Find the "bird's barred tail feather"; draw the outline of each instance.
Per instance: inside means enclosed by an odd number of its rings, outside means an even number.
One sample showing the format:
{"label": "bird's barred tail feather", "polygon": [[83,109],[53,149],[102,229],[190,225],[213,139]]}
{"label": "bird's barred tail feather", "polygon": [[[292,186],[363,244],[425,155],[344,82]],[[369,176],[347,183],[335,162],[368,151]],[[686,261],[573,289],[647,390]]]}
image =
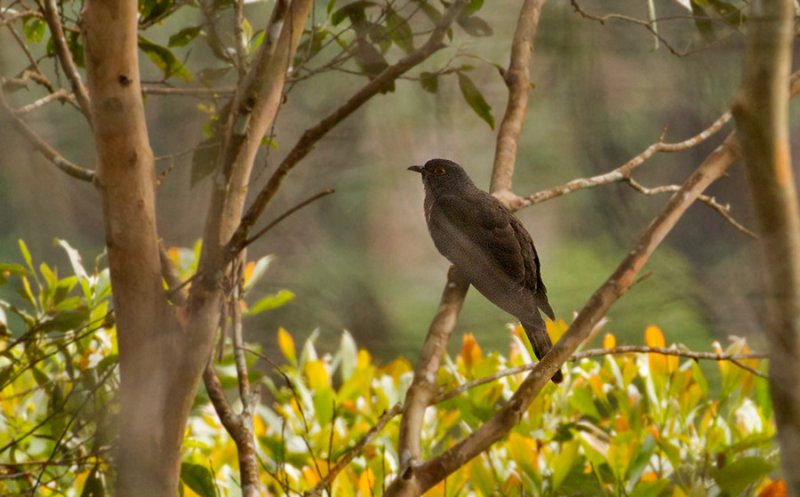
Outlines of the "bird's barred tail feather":
{"label": "bird's barred tail feather", "polygon": [[[531,321],[521,323],[524,328],[534,350],[536,357],[541,360],[552,348],[552,343],[546,329],[545,324],[541,317],[537,315],[538,319]],[[563,375],[560,369],[550,379],[555,383],[560,383],[563,379]]]}

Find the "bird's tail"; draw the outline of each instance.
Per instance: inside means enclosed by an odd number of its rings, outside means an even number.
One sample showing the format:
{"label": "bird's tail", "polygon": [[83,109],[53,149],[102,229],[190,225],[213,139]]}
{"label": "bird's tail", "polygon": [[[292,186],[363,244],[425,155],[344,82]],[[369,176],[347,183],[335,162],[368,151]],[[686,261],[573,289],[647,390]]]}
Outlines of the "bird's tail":
{"label": "bird's tail", "polygon": [[[552,347],[552,343],[546,329],[545,323],[537,311],[536,318],[529,321],[523,322],[522,325],[530,341],[537,358],[541,359],[549,352]],[[555,383],[559,383],[564,379],[560,369],[550,379]]]}

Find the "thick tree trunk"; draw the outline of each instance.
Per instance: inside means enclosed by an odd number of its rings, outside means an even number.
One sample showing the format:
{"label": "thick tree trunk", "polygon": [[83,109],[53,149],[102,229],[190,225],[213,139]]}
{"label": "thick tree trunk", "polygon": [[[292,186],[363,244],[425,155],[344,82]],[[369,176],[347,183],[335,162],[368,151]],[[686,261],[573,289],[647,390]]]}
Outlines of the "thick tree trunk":
{"label": "thick tree trunk", "polygon": [[96,185],[101,193],[118,339],[121,385],[120,439],[116,456],[119,496],[175,496],[178,490],[180,451],[185,423],[210,340],[185,346],[186,339],[168,302],[162,283],[156,226],[153,158],[148,139],[140,87],[137,55],[137,1],[88,0],[82,13],[81,28],[85,40],[87,76],[98,163]]}
{"label": "thick tree trunk", "polygon": [[800,216],[790,154],[788,118],[788,80],[791,64],[793,9],[792,0],[755,1],[748,23],[748,43],[742,90],[735,101],[733,110],[737,123],[742,151],[747,167],[758,220],[765,263],[766,330],[771,343],[770,384],[779,436],[784,475],[789,495],[800,496],[800,374]]}

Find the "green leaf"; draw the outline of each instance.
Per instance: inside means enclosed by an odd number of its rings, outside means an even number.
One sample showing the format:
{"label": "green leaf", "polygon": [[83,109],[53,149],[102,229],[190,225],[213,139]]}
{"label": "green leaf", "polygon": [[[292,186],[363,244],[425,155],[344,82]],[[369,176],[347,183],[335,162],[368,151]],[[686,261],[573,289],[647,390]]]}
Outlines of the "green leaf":
{"label": "green leaf", "polygon": [[163,73],[165,78],[175,77],[184,81],[189,82],[193,80],[193,76],[189,71],[175,56],[169,49],[153,42],[139,35],[138,42],[138,46],[147,56]]}
{"label": "green leaf", "polygon": [[18,239],[20,250],[28,268],[31,273],[38,282],[38,277],[34,268],[31,255],[25,243],[22,239]]}
{"label": "green leaf", "polygon": [[470,78],[461,72],[458,72],[459,83],[459,87],[464,98],[476,114],[494,129],[495,123],[494,119],[491,113],[491,108]]}
{"label": "green leaf", "polygon": [[470,0],[470,2],[464,7],[463,12],[467,14],[467,15],[471,15],[478,11],[482,6],[485,0]]}
{"label": "green leaf", "polygon": [[215,135],[199,143],[193,152],[190,180],[190,186],[193,187],[214,172],[217,166],[217,161],[221,146],[221,139]]}
{"label": "green leaf", "polygon": [[423,89],[429,93],[436,94],[438,90],[438,74],[429,72],[420,72],[420,83]]}
{"label": "green leaf", "polygon": [[408,53],[414,49],[413,40],[413,34],[410,26],[406,19],[401,16],[391,7],[387,7],[386,18],[388,33],[394,43],[404,51]]}
{"label": "green leaf", "polygon": [[193,491],[202,497],[216,497],[216,491],[212,474],[208,468],[202,465],[185,462],[181,463],[181,481]]}
{"label": "green leaf", "polygon": [[773,465],[769,463],[761,457],[744,457],[737,460],[721,469],[711,468],[710,473],[722,491],[734,496],[739,495],[747,487],[757,483],[768,474],[773,469]]}
{"label": "green leaf", "polygon": [[292,300],[295,295],[291,291],[283,289],[278,292],[279,293],[269,295],[261,299],[248,309],[246,313],[248,315],[255,315],[284,305]]}
{"label": "green leaf", "polygon": [[569,398],[569,404],[583,415],[588,416],[596,420],[603,419],[596,407],[591,392],[588,388],[575,388]]}
{"label": "green leaf", "polygon": [[345,18],[349,18],[354,23],[360,20],[364,20],[366,16],[364,11],[367,7],[377,5],[374,2],[365,0],[360,0],[349,4],[335,11],[331,16],[331,23],[335,26],[341,23]]}
{"label": "green leaf", "polygon": [[334,409],[335,393],[331,387],[323,387],[315,392],[313,397],[314,413],[317,420],[321,426],[327,426],[333,418]]}
{"label": "green leaf", "polygon": [[476,37],[485,37],[493,35],[493,30],[487,22],[478,16],[470,16],[468,17],[462,13],[455,21],[469,34]]}
{"label": "green leaf", "polygon": [[563,444],[561,450],[555,457],[552,463],[552,489],[556,491],[569,473],[578,452],[579,443],[577,440]]}
{"label": "green leaf", "polygon": [[199,25],[185,28],[170,36],[168,43],[168,47],[181,47],[187,45],[202,32],[202,28]]}
{"label": "green leaf", "polygon": [[706,42],[713,42],[716,38],[712,21],[704,9],[694,1],[691,4],[691,8],[695,24],[700,34]]}
{"label": "green leaf", "polygon": [[665,478],[660,480],[647,482],[642,482],[637,485],[632,492],[629,493],[630,497],[658,497],[671,481]]}
{"label": "green leaf", "polygon": [[38,18],[27,18],[23,24],[23,29],[26,41],[33,43],[38,43],[42,41],[47,28],[46,22]]}

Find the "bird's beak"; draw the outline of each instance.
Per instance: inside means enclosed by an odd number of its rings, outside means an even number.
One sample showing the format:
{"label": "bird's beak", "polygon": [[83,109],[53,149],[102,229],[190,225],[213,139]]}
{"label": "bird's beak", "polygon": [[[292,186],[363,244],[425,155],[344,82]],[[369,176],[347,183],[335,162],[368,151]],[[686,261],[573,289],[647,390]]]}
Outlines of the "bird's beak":
{"label": "bird's beak", "polygon": [[408,167],[408,170],[420,173],[421,174],[423,173],[424,169],[424,167],[422,166],[416,165]]}

